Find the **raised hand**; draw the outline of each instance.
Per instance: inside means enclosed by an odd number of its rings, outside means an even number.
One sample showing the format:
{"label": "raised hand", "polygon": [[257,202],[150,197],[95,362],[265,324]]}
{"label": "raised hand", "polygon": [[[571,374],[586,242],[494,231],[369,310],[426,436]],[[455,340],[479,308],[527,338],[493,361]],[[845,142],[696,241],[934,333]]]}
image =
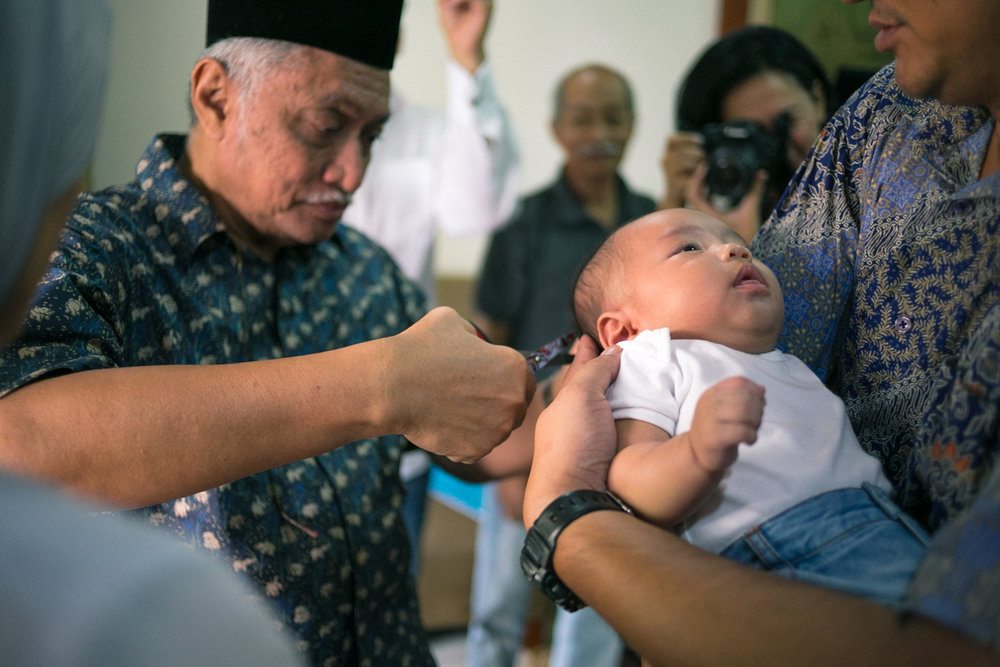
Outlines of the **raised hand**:
{"label": "raised hand", "polygon": [[705,157],[701,135],[691,132],[678,132],[668,137],[661,160],[661,167],[663,171],[665,180],[665,194],[661,204],[661,208],[676,208],[685,206],[685,196],[687,185],[691,179],[697,167],[704,161]]}
{"label": "raised hand", "polygon": [[474,72],[485,59],[484,41],[492,11],[492,0],[438,0],[439,20],[446,39],[451,57],[469,72]]}
{"label": "raised hand", "polygon": [[617,449],[617,438],[610,407],[605,397],[606,389],[616,377],[620,360],[620,348],[614,346],[598,357],[596,344],[585,335],[578,344],[570,370],[551,405],[543,411],[536,424],[534,455],[525,496],[524,515],[526,526],[530,526],[545,507],[553,500],[564,493],[578,489],[605,490],[608,469]]}

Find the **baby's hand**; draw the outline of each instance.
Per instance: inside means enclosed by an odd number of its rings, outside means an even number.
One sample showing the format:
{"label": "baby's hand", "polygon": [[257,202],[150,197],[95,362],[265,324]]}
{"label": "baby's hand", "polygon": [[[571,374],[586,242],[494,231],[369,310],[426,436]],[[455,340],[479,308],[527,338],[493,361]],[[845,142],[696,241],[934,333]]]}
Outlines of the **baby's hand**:
{"label": "baby's hand", "polygon": [[765,403],[764,388],[744,377],[731,377],[717,383],[704,392],[697,404],[689,436],[693,452],[700,463],[709,471],[722,472],[736,461],[739,443],[751,444],[756,441]]}

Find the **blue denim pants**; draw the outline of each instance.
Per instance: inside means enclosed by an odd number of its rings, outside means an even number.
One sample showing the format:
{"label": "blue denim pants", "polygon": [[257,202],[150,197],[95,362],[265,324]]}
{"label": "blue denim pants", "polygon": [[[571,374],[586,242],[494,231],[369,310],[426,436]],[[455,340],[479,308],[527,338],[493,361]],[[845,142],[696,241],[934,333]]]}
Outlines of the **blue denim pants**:
{"label": "blue denim pants", "polygon": [[929,539],[927,533],[910,517],[901,511],[881,489],[865,483],[861,488],[835,490],[821,494],[798,504],[761,524],[730,545],[720,554],[724,557],[787,577],[863,596],[890,606],[899,605],[915,569],[922,557]]}

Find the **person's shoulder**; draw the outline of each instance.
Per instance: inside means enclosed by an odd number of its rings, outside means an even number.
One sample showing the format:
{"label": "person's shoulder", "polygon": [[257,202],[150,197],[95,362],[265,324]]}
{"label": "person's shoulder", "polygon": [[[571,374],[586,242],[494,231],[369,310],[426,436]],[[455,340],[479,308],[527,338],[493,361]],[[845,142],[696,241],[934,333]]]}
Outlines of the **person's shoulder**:
{"label": "person's shoulder", "polygon": [[153,216],[148,209],[148,203],[142,192],[130,184],[115,186],[110,186],[100,190],[83,192],[77,198],[72,211],[66,222],[67,229],[91,241],[109,240],[119,238],[127,240],[141,234]]}
{"label": "person's shoulder", "polygon": [[[197,193],[187,182],[178,180],[176,166],[179,154],[183,153],[185,137],[181,135],[163,135],[155,136],[139,160],[134,179],[126,183],[109,185],[98,189],[82,192],[78,197],[67,225],[72,229],[89,229],[95,232],[116,235],[121,233],[143,235],[148,232],[151,223],[159,224],[171,216],[191,216],[196,205]],[[207,202],[201,202],[201,206],[207,206]]]}

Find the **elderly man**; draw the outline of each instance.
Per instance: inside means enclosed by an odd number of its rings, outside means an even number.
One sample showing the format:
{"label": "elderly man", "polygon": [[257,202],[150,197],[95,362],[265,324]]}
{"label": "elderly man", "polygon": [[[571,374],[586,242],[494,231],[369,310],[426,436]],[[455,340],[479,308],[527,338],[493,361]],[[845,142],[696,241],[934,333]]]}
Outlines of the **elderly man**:
{"label": "elderly man", "polygon": [[607,618],[653,664],[1000,664],[1000,468],[996,466],[1000,428],[1000,292],[1000,129],[1000,40],[1000,4],[989,0],[873,0],[868,22],[878,29],[875,46],[894,53],[896,62],[873,77],[829,122],[772,216],[753,243],[755,254],[775,269],[787,294],[783,348],[804,358],[844,399],[861,443],[881,460],[904,505],[930,527],[933,537],[900,611],[750,569],[699,551],[670,534],[628,516],[604,493],[606,468],[615,447],[614,429],[604,391],[618,369],[615,349],[586,366],[582,362],[596,353],[590,341],[581,346],[575,373],[537,423],[535,455],[524,508],[527,523],[542,515],[525,562],[557,576]]}
{"label": "elderly man", "polygon": [[349,197],[361,182],[370,148],[388,114],[389,71],[396,45],[400,0],[364,3],[213,0],[209,5],[208,50],[192,69],[190,99],[195,119],[189,136],[159,135],[138,162],[135,182],[79,198],[26,322],[25,334],[1,359],[0,460],[7,469],[56,481],[81,492],[139,510],[150,522],[224,558],[259,586],[314,663],[430,664],[411,579],[407,576],[408,546],[399,514],[402,497],[397,464],[406,440],[459,461],[479,458],[519,423],[534,383],[520,354],[482,342],[455,313],[440,308],[427,315],[418,291],[377,245],[337,223]]}

